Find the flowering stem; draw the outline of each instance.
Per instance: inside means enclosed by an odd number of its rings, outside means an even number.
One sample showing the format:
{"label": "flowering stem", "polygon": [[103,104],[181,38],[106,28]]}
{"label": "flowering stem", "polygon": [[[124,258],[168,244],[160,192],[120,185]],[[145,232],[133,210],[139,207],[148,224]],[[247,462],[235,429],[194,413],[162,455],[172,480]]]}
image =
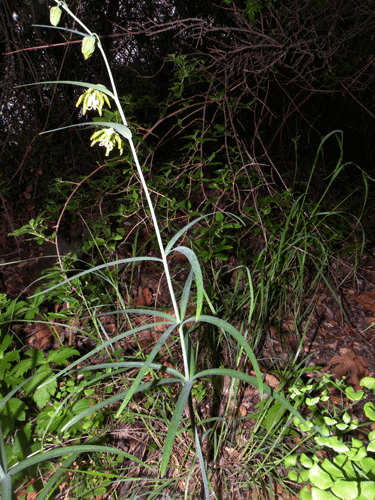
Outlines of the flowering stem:
{"label": "flowering stem", "polygon": [[[161,235],[155,212],[146,182],[140,165],[135,147],[131,136],[128,140],[142,186],[150,211],[160,251],[167,282],[177,323],[179,326],[179,333],[184,363],[185,379],[190,379],[189,363],[185,343],[183,327],[182,328],[180,313],[173,287],[164,246],[162,242]],[[57,4],[63,8],[88,34],[91,37],[95,37],[99,49],[101,53],[107,69],[116,106],[120,114],[123,124],[127,127],[127,121],[119,99],[116,87],[108,61],[98,36],[90,31],[70,10],[65,3],[59,0],[55,0]]]}

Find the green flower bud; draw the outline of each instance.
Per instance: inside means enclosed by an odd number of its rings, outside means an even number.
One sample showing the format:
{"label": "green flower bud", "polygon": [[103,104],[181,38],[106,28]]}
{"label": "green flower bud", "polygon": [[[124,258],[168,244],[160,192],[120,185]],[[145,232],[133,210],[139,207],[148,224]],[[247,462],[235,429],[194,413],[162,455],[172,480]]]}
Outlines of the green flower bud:
{"label": "green flower bud", "polygon": [[93,37],[84,37],[82,41],[82,53],[84,57],[85,61],[86,60],[91,57],[95,50],[96,43],[96,39]]}
{"label": "green flower bud", "polygon": [[53,26],[57,26],[59,24],[62,12],[62,11],[59,6],[55,6],[50,8],[50,22]]}

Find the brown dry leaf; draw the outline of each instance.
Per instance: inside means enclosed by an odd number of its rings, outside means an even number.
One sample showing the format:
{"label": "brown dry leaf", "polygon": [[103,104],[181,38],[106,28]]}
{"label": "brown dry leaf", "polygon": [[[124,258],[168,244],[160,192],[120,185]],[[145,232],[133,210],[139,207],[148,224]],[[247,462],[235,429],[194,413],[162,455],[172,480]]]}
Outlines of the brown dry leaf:
{"label": "brown dry leaf", "polygon": [[51,344],[53,334],[51,329],[50,329],[49,325],[42,323],[35,323],[29,331],[27,338],[27,342],[32,348],[37,349],[41,349],[49,347]]}
{"label": "brown dry leaf", "polygon": [[133,306],[141,306],[139,307],[146,306],[150,306],[152,303],[152,299],[153,297],[152,292],[148,287],[141,289],[137,297],[131,301]]}
{"label": "brown dry leaf", "polygon": [[360,381],[364,376],[369,376],[369,372],[366,367],[366,365],[362,358],[355,353],[352,349],[341,349],[341,354],[335,356],[328,362],[323,371],[333,374],[335,378],[340,380],[344,377],[347,383],[353,386],[356,391],[361,390]]}
{"label": "brown dry leaf", "polygon": [[18,498],[25,497],[25,500],[36,500],[38,492],[36,491],[28,492],[27,489],[30,485],[34,485],[34,489],[36,490],[37,482],[35,479],[31,479],[27,484],[25,488],[17,492],[16,497]]}
{"label": "brown dry leaf", "polygon": [[360,305],[373,313],[375,313],[375,288],[371,290],[364,293],[357,297],[354,296],[353,299],[359,303]]}

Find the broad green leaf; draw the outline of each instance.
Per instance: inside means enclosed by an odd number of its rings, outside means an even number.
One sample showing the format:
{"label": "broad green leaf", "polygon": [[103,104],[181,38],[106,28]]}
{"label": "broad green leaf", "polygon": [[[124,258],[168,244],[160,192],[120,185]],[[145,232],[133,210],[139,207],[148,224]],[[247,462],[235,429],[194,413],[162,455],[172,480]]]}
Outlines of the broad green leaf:
{"label": "broad green leaf", "polygon": [[347,429],[348,429],[348,425],[344,423],[339,423],[335,425],[336,429],[341,430],[339,431],[343,431]]}
{"label": "broad green leaf", "polygon": [[356,473],[353,468],[352,461],[348,459],[347,455],[345,454],[341,454],[333,458],[333,461],[335,465],[336,465],[343,470],[346,477],[347,478],[352,479],[357,477]]}
{"label": "broad green leaf", "polygon": [[306,485],[305,488],[304,486],[300,492],[300,499],[303,500],[312,500],[312,495],[308,489]]}
{"label": "broad green leaf", "polygon": [[345,390],[346,395],[350,400],[354,401],[358,401],[360,400],[364,397],[365,393],[363,390],[357,391],[358,392],[354,391],[354,390],[352,386],[348,386]]}
{"label": "broad green leaf", "polygon": [[321,468],[319,464],[315,463],[309,471],[309,479],[313,485],[317,487],[322,490],[325,490],[329,488],[334,484],[332,479],[330,475]]}
{"label": "broad green leaf", "polygon": [[47,357],[47,361],[53,363],[60,365],[62,364],[66,364],[71,357],[81,354],[75,348],[71,347],[60,347],[60,348],[53,350],[50,351]]}
{"label": "broad green leaf", "polygon": [[296,465],[297,461],[298,455],[294,454],[292,455],[290,455],[284,459],[284,463],[285,467],[293,467]]}
{"label": "broad green leaf", "polygon": [[331,426],[336,424],[337,422],[337,420],[327,416],[324,416],[324,421],[326,424],[327,425]]}
{"label": "broad green leaf", "polygon": [[14,420],[25,421],[26,417],[25,411],[28,407],[25,402],[17,398],[11,398],[7,403],[4,409],[2,414],[2,418],[10,419],[12,423]]}
{"label": "broad green leaf", "polygon": [[359,500],[374,500],[375,496],[374,491],[375,493],[375,482],[373,481],[360,481],[359,484]]}
{"label": "broad green leaf", "polygon": [[363,446],[358,447],[353,445],[351,449],[346,455],[353,461],[358,461],[366,457],[367,456],[367,452],[365,446],[361,445]]}
{"label": "broad green leaf", "polygon": [[288,477],[291,481],[296,482],[298,481],[298,474],[296,470],[292,470],[288,472]]}
{"label": "broad green leaf", "polygon": [[369,457],[365,457],[360,460],[360,464],[359,465],[364,472],[366,473],[371,471],[375,471],[375,461],[373,458]]}
{"label": "broad green leaf", "polygon": [[321,464],[321,468],[325,471],[332,477],[335,482],[339,479],[343,479],[344,475],[342,469],[333,464],[332,462],[327,459],[325,459]]}
{"label": "broad green leaf", "polygon": [[361,379],[360,384],[361,385],[365,387],[374,391],[375,391],[375,378],[371,377],[365,377]]}
{"label": "broad green leaf", "polygon": [[311,491],[312,493],[312,500],[334,500],[338,497],[334,496],[331,491],[321,490],[317,488],[313,487],[312,487]]}
{"label": "broad green leaf", "polygon": [[349,414],[346,412],[345,412],[342,417],[343,422],[347,424],[349,424],[351,422],[351,418]]}
{"label": "broad green leaf", "polygon": [[372,402],[367,402],[364,406],[364,410],[366,417],[373,421],[375,421],[375,410],[374,406]]}
{"label": "broad green leaf", "polygon": [[[334,494],[339,498],[345,500],[354,500],[358,498],[358,483],[355,481],[336,480],[331,489]],[[375,490],[374,493],[375,495]]]}
{"label": "broad green leaf", "polygon": [[300,458],[300,462],[303,467],[310,469],[314,464],[314,462],[304,453],[302,453]]}
{"label": "broad green leaf", "polygon": [[327,437],[319,436],[314,438],[317,443],[321,446],[325,446],[331,448],[335,451],[339,453],[344,453],[349,451],[349,449],[343,442],[339,440],[337,436],[333,436]]}

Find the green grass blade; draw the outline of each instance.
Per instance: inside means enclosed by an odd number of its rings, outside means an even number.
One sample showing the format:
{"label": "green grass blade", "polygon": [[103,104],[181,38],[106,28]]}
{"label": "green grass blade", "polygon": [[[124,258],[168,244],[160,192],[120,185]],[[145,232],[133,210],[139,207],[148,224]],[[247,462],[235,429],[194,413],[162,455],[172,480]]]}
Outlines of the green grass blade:
{"label": "green grass blade", "polygon": [[[98,403],[74,416],[61,430],[61,433],[63,433],[80,420],[85,417],[96,411],[98,411],[105,407],[116,403],[125,397],[128,391],[127,390],[119,393],[113,396]],[[147,382],[143,384],[138,385],[133,394],[146,391],[152,388],[158,387],[164,385],[176,383],[181,383],[182,379],[180,378],[163,378],[163,379],[156,381]]]}
{"label": "green grass blade", "polygon": [[133,383],[131,387],[128,391],[119,409],[116,414],[115,418],[119,418],[120,415],[130,400],[138,386],[141,382],[144,376],[149,369],[152,362],[174,329],[176,325],[171,325],[163,334],[156,343],[143,365]]}
{"label": "green grass blade", "polygon": [[33,375],[29,377],[21,383],[19,384],[0,401],[0,411],[4,405],[26,384],[34,378],[36,374],[33,374]]}
{"label": "green grass blade", "polygon": [[145,261],[153,261],[163,263],[162,259],[154,257],[132,257],[130,258],[122,259],[99,265],[91,268],[75,275],[75,276],[65,280],[60,283],[38,293],[30,297],[31,299],[40,295],[47,294],[51,291],[73,280],[73,279],[77,279],[82,277],[88,274],[93,273],[100,270],[117,265],[129,263],[133,263]]}
{"label": "green grass blade", "polygon": [[172,251],[174,245],[179,238],[187,231],[201,220],[206,218],[215,214],[216,213],[209,213],[209,214],[199,217],[195,219],[191,222],[185,226],[175,234],[167,244],[165,248],[166,255]]}
{"label": "green grass blade", "polygon": [[86,125],[93,125],[97,127],[105,127],[112,128],[118,132],[119,134],[129,141],[132,137],[132,133],[128,127],[122,124],[115,123],[111,122],[101,122],[97,121],[99,122],[90,122]]}
{"label": "green grass blade", "polygon": [[[221,376],[229,376],[227,377],[238,379],[256,387],[260,388],[258,383],[258,379],[244,373],[232,369],[220,368],[215,369],[211,369],[205,370],[194,375],[191,380],[193,380],[204,377]],[[264,391],[266,393],[271,397],[282,404],[284,408],[285,408],[304,424],[306,424],[306,421],[300,414],[278,391],[274,390],[262,381],[261,384]],[[315,429],[319,432],[319,428]]]}
{"label": "green grass blade", "polygon": [[136,457],[122,450],[113,447],[97,445],[78,445],[76,446],[69,446],[41,452],[29,458],[28,458],[17,464],[9,470],[9,475],[12,476],[26,469],[31,466],[47,461],[53,460],[53,459],[72,454],[95,453],[113,453],[122,456],[127,459],[133,460],[143,467],[150,469],[150,466]]}
{"label": "green grass blade", "polygon": [[12,484],[11,477],[7,474],[5,475],[4,475],[0,482],[1,486],[1,496],[0,498],[3,500],[11,500],[14,498],[12,492]]}
{"label": "green grass blade", "polygon": [[161,476],[165,475],[168,465],[170,456],[172,451],[173,444],[176,436],[183,412],[186,406],[193,384],[192,380],[187,380],[182,389],[175,407],[171,421],[168,430],[164,447],[160,471]]}
{"label": "green grass blade", "polygon": [[0,425],[0,470],[1,468],[0,475],[0,480],[1,482],[4,478],[8,469],[7,457],[6,453],[5,444],[2,429]]}
{"label": "green grass blade", "polygon": [[[55,84],[66,84],[80,86],[85,88],[89,88],[100,91],[105,94],[114,99],[114,94],[108,88],[101,84],[92,84],[83,82],[71,81],[42,81],[44,82],[39,82],[23,85],[17,86],[14,88],[20,88],[24,87],[40,85]],[[52,131],[46,131],[41,133],[41,135],[47,133]]]}
{"label": "green grass blade", "polygon": [[194,273],[193,269],[191,269],[184,285],[183,291],[180,302],[180,315],[182,322],[185,316],[189,298],[190,296],[190,292]]}
{"label": "green grass blade", "polygon": [[201,470],[204,489],[205,494],[205,498],[206,500],[210,500],[210,492],[204,461],[198,433],[197,428],[198,427],[194,427],[194,431],[196,447]]}
{"label": "green grass blade", "polygon": [[161,325],[165,326],[165,322],[159,322],[157,323],[147,324],[127,331],[109,340],[104,342],[95,348],[91,351],[70,364],[65,368],[57,373],[42,384],[38,387],[40,388],[48,384],[54,380],[66,374],[72,370],[76,366],[92,356],[108,347],[114,343],[119,341],[128,336],[156,326]]}
{"label": "green grass blade", "polygon": [[169,252],[170,253],[175,251],[182,253],[189,260],[192,269],[194,273],[194,277],[196,285],[197,302],[196,307],[196,317],[195,321],[197,321],[200,314],[202,310],[203,304],[203,299],[204,295],[203,292],[204,288],[202,271],[197,257],[194,251],[189,248],[184,246],[179,246]]}
{"label": "green grass blade", "polygon": [[44,500],[48,497],[50,493],[54,488],[61,477],[65,474],[67,469],[71,467],[71,466],[76,460],[80,453],[73,454],[63,461],[61,465],[55,473],[50,477],[48,481],[44,486],[42,491],[38,495],[37,500]]}
{"label": "green grass blade", "polygon": [[[265,385],[262,379],[262,376],[257,359],[253,351],[248,343],[237,329],[227,322],[226,321],[216,317],[204,315],[199,316],[198,321],[202,321],[213,325],[217,327],[222,329],[231,335],[241,346],[243,348],[252,364],[254,370],[256,374],[257,385],[259,388],[260,394],[260,398],[263,399],[263,388]],[[191,318],[185,321],[192,321],[195,319]]]}

